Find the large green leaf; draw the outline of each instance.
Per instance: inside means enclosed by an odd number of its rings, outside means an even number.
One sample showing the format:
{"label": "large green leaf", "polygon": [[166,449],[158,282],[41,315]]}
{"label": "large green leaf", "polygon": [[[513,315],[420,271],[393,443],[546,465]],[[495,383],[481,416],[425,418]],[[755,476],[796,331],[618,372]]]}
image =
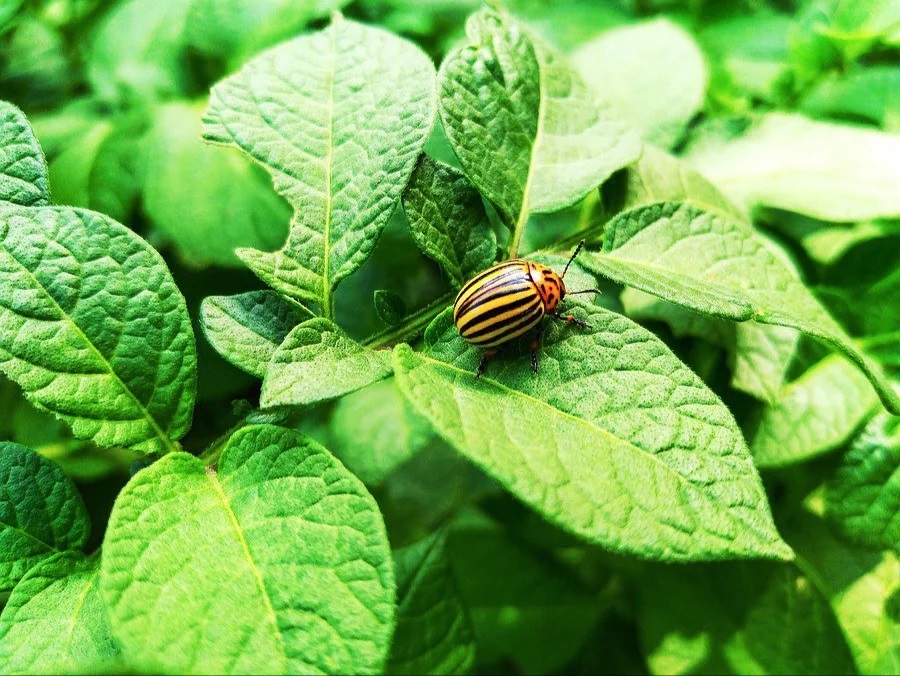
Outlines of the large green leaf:
{"label": "large green leaf", "polygon": [[692,146],[687,158],[691,164],[741,204],[761,204],[798,212],[825,220],[847,221],[900,216],[900,168],[895,160],[900,153],[900,137],[867,128],[815,121],[797,114],[769,113],[738,138],[727,140],[712,138]]}
{"label": "large green leaf", "polygon": [[188,454],[171,454],[136,475],[117,498],[104,542],[101,569],[101,591],[108,606],[112,629],[127,654],[155,664],[168,673],[376,673],[384,666],[394,622],[394,587],[390,551],[378,507],[365,488],[321,447],[298,433],[271,426],[257,426],[241,429],[230,438],[215,471]]}
{"label": "large green leaf", "polygon": [[476,273],[490,266],[496,255],[496,236],[489,222],[481,197],[462,172],[446,164],[434,160],[423,154],[403,195],[403,205],[413,237],[424,253],[439,263],[455,285],[461,286]]}
{"label": "large green leaf", "polygon": [[475,662],[475,646],[471,623],[447,559],[445,533],[438,533],[395,552],[395,561],[398,589],[398,619],[386,672],[390,674],[459,674],[468,672]]}
{"label": "large green leaf", "polygon": [[260,400],[261,407],[304,405],[335,398],[362,388],[391,374],[389,352],[369,349],[352,340],[338,327],[327,319],[317,318],[299,324],[287,336],[272,356],[265,374]]}
{"label": "large green leaf", "polygon": [[286,42],[256,57],[239,71],[214,87],[204,121],[204,139],[242,149],[272,173],[276,188],[295,210],[288,240],[280,251],[273,253],[241,248],[237,255],[265,281],[284,293],[320,304],[326,316],[332,316],[332,292],[338,283],[361,266],[372,250],[398,200],[433,125],[436,107],[433,63],[418,47],[385,31],[336,17],[326,30]]}
{"label": "large green leaf", "polygon": [[195,393],[196,365],[194,340],[185,303],[160,255],[129,229],[95,212],[63,207],[24,208],[0,202],[0,279],[6,291],[0,298],[0,370],[21,386],[29,400],[70,424],[76,436],[90,439],[102,446],[126,446],[149,453],[171,450],[190,425]]}
{"label": "large green leaf", "polygon": [[827,496],[828,515],[847,537],[864,545],[900,551],[900,471],[900,418],[883,413],[874,418],[854,442],[828,487]]}
{"label": "large green leaf", "polygon": [[80,495],[72,482],[56,464],[26,447],[10,442],[0,442],[0,593],[7,592],[34,566],[51,555],[68,550],[80,550],[86,542],[90,531],[90,524],[85,506]]}
{"label": "large green leaf", "polygon": [[44,206],[50,203],[50,198],[47,169],[43,154],[31,128],[21,110],[12,104],[5,101],[0,101],[0,200],[24,206]]}
{"label": "large green leaf", "polygon": [[764,412],[751,442],[751,448],[757,465],[767,467],[796,463],[837,448],[851,436],[879,406],[878,398],[863,374],[840,356],[832,355],[820,361],[797,379],[784,386]]}
{"label": "large green leaf", "polygon": [[686,204],[666,202],[637,208],[621,213],[607,224],[602,252],[583,254],[581,264],[593,272],[606,275],[619,282],[703,313],[738,321],[750,320],[798,329],[836,348],[863,370],[889,409],[900,413],[900,397],[894,392],[878,366],[865,356],[784,262],[747,223]]}
{"label": "large green leaf", "polygon": [[200,318],[204,335],[217,352],[234,365],[260,378],[264,376],[269,362],[278,348],[293,328],[312,316],[305,308],[272,291],[254,291],[232,296],[206,297],[201,303]]}
{"label": "large green leaf", "polygon": [[623,120],[627,120],[648,142],[669,148],[678,141],[686,125],[702,107],[709,75],[703,55],[690,33],[667,19],[659,18],[637,24],[615,28],[580,46],[571,59],[584,80]]}
{"label": "large green leaf", "polygon": [[147,214],[164,236],[173,243],[182,258],[195,265],[239,265],[234,250],[242,246],[268,250],[276,249],[285,239],[291,209],[271,190],[271,181],[264,171],[243,157],[210,147],[198,139],[202,107],[194,104],[171,103],[157,108],[154,122],[144,141],[146,156],[146,178],[143,188],[143,205]]}
{"label": "large green leaf", "polygon": [[594,306],[578,313],[592,328],[585,334],[551,325],[543,344],[541,372],[534,378],[526,352],[514,360],[497,360],[481,380],[473,378],[480,352],[460,339],[448,312],[439,317],[425,336],[432,346],[427,357],[401,345],[394,350],[394,367],[398,382],[413,406],[430,420],[439,434],[546,518],[581,537],[611,549],[650,558],[688,560],[744,556],[790,558],[791,552],[776,533],[761,485],[740,432],[723,403],[652,334],[622,316]]}
{"label": "large green leaf", "polygon": [[102,673],[113,668],[112,661],[118,654],[118,646],[111,636],[104,606],[97,588],[99,558],[93,557],[88,559],[79,553],[68,552],[55,555],[33,568],[15,588],[0,616],[0,669],[5,673]]}
{"label": "large green leaf", "polygon": [[513,232],[510,250],[515,256],[529,213],[557,211],[577,202],[614,172],[639,156],[640,139],[602,107],[564,58],[506,13],[485,9],[474,14],[467,22],[467,43],[449,53],[440,68],[441,114],[446,134],[465,171],[477,188],[496,205]]}

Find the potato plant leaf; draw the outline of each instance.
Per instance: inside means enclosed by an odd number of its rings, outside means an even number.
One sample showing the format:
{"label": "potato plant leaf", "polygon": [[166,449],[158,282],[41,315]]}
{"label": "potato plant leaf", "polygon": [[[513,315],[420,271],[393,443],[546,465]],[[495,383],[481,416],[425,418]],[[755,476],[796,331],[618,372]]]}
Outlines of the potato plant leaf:
{"label": "potato plant leaf", "polygon": [[440,532],[397,551],[394,555],[398,589],[398,609],[397,626],[386,670],[389,674],[404,675],[431,674],[435,675],[468,673],[475,661],[475,645],[471,623],[447,559],[445,533]]}
{"label": "potato plant leaf", "polygon": [[262,407],[306,405],[335,398],[362,388],[391,374],[390,353],[366,348],[350,338],[338,327],[327,319],[317,318],[304,322],[293,329],[273,354],[264,377],[260,401]]}
{"label": "potato plant leaf", "polygon": [[900,400],[876,364],[866,357],[776,253],[744,222],[700,209],[692,205],[666,202],[637,208],[619,214],[608,223],[602,252],[584,254],[580,261],[583,266],[595,273],[698,311],[737,321],[753,321],[798,329],[824,342],[842,353],[865,373],[888,409],[900,413]]}
{"label": "potato plant leaf", "polygon": [[300,305],[273,291],[253,291],[231,296],[216,296],[204,298],[200,308],[200,321],[205,337],[221,356],[239,368],[260,378],[264,377],[267,366],[273,355],[292,329],[302,322],[311,318],[312,314]]}
{"label": "potato plant leaf", "polygon": [[649,143],[669,147],[679,140],[687,124],[702,107],[709,75],[704,56],[690,33],[667,19],[660,18],[633,25],[615,28],[580,46],[573,55],[572,62],[584,80],[623,120],[627,120]]}
{"label": "potato plant leaf", "polygon": [[440,264],[455,286],[460,287],[476,273],[490,266],[496,255],[496,235],[490,224],[480,195],[461,171],[422,154],[403,196],[402,202],[413,238],[424,253]]}
{"label": "potato plant leaf", "polygon": [[116,500],[103,548],[100,588],[108,607],[113,633],[129,656],[158,664],[163,671],[183,673],[377,673],[385,663],[394,622],[394,585],[390,551],[379,509],[362,484],[315,442],[290,430],[265,425],[242,428],[229,439],[215,471],[188,454],[171,454],[136,475]]}
{"label": "potato plant leaf", "polygon": [[441,114],[446,135],[470,180],[497,207],[513,231],[510,250],[515,256],[529,213],[558,211],[577,202],[618,169],[635,160],[640,152],[640,138],[603,108],[564,58],[507,13],[484,9],[470,16],[466,26],[467,43],[450,52],[441,65],[439,76]]}
{"label": "potato plant leaf", "polygon": [[276,188],[295,210],[285,247],[274,253],[239,248],[238,255],[257,275],[276,289],[301,300],[318,303],[327,317],[332,315],[332,292],[339,282],[359,268],[368,257],[391,214],[433,126],[436,110],[433,63],[417,46],[381,29],[369,27],[336,16],[331,25],[321,32],[301,36],[266,51],[214,87],[204,119],[204,139],[242,149],[272,173]]}
{"label": "potato plant leaf", "polygon": [[392,291],[383,289],[379,289],[374,292],[373,297],[373,301],[377,315],[384,322],[390,326],[395,326],[401,323],[408,312],[405,301],[400,295]]}
{"label": "potato plant leaf", "polygon": [[65,551],[82,549],[87,540],[90,529],[88,514],[81,497],[73,483],[56,464],[28,448],[15,443],[0,441],[0,593],[7,592],[34,566],[50,556]]}
{"label": "potato plant leaf", "polygon": [[22,111],[9,102],[0,101],[0,202],[9,202],[23,206],[47,206],[50,202],[48,172],[43,154],[31,128]]}
{"label": "potato plant leaf", "polygon": [[99,558],[85,558],[81,553],[63,552],[45,560],[32,569],[14,589],[0,617],[0,669],[5,673],[112,673],[113,661],[118,654],[118,647],[111,635],[105,609],[98,590]]}
{"label": "potato plant leaf", "polygon": [[866,546],[900,551],[900,460],[900,418],[882,413],[872,420],[851,446],[828,488],[826,495],[827,513],[843,534],[852,540]]}
{"label": "potato plant leaf", "polygon": [[591,324],[590,332],[578,333],[555,326],[547,327],[539,376],[533,377],[527,353],[514,360],[496,360],[486,377],[476,381],[474,375],[480,352],[461,341],[447,311],[427,330],[428,355],[418,354],[402,344],[394,350],[394,368],[399,385],[413,406],[431,422],[440,435],[544,517],[587,540],[616,551],[665,560],[717,559],[737,556],[789,558],[793,555],[775,531],[762,487],[739,429],[721,401],[652,334],[624,317],[601,308],[580,306],[579,317]]}

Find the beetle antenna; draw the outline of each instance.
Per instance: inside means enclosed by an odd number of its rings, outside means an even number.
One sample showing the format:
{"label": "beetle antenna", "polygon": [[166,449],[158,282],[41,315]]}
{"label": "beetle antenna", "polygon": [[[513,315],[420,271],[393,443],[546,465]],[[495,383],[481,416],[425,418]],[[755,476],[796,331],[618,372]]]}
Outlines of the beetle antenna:
{"label": "beetle antenna", "polygon": [[582,248],[585,243],[585,239],[582,239],[577,246],[575,250],[570,258],[567,263],[561,276],[559,277],[564,278],[569,266],[578,254]]}
{"label": "beetle antenna", "polygon": [[566,293],[567,296],[580,294],[587,293],[602,294],[602,291],[598,289],[584,289],[586,290],[575,291],[571,291]]}

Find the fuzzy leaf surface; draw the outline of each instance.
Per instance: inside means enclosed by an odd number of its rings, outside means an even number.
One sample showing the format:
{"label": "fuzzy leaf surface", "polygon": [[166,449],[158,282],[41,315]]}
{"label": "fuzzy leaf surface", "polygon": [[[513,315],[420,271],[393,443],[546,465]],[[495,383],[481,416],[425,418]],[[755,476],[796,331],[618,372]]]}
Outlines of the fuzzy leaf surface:
{"label": "fuzzy leaf surface", "polygon": [[57,465],[29,448],[12,442],[0,442],[0,592],[8,592],[34,566],[51,555],[68,550],[80,550],[87,541],[90,529],[88,514],[83,501],[75,486]]}
{"label": "fuzzy leaf surface", "polygon": [[446,534],[438,533],[394,553],[398,590],[398,614],[397,625],[386,673],[401,675],[431,674],[438,675],[468,673],[475,661],[475,646],[472,626],[449,564],[446,551]]}
{"label": "fuzzy leaf surface", "polygon": [[0,101],[0,202],[4,201],[24,206],[44,206],[50,203],[48,172],[43,154],[32,129],[21,110],[9,102]]}
{"label": "fuzzy leaf surface", "polygon": [[383,350],[373,350],[363,346],[350,338],[338,327],[328,320],[317,318],[304,322],[293,329],[274,353],[264,377],[260,401],[262,407],[306,405],[339,397],[367,386],[391,374],[390,353]]}
{"label": "fuzzy leaf surface", "polygon": [[480,195],[461,171],[422,154],[404,194],[402,202],[413,238],[424,253],[437,262],[449,276],[455,286],[461,286],[476,273],[490,266],[496,255],[496,235],[490,224]]}
{"label": "fuzzy leaf surface", "polygon": [[85,558],[81,553],[65,552],[53,556],[33,568],[15,588],[0,616],[0,668],[5,673],[101,673],[112,669],[111,662],[118,654],[118,647],[111,635],[105,609],[98,590],[99,558]]}
{"label": "fuzzy leaf surface", "polygon": [[821,219],[841,222],[900,216],[900,167],[895,159],[900,153],[900,136],[862,127],[815,121],[798,114],[769,113],[742,135],[732,140],[710,140],[692,147],[687,157],[691,164],[741,204],[760,204],[797,212]]}
{"label": "fuzzy leaf surface", "polygon": [[394,586],[389,545],[377,505],[362,485],[319,445],[294,432],[270,425],[245,427],[230,438],[215,472],[189,454],[171,454],[137,474],[118,497],[104,542],[100,588],[109,609],[111,625],[125,652],[139,659],[154,662],[169,673],[379,673],[386,658],[394,622]]}
{"label": "fuzzy leaf surface", "polygon": [[828,514],[838,527],[849,539],[864,545],[878,548],[900,550],[900,418],[883,413],[873,419],[854,442],[829,485],[826,493]]}
{"label": "fuzzy leaf surface", "polygon": [[659,18],[632,25],[615,28],[580,46],[572,57],[573,64],[586,82],[623,120],[627,120],[648,142],[668,148],[678,141],[686,125],[702,107],[709,75],[703,55],[690,33],[667,19]]}
{"label": "fuzzy leaf surface", "polygon": [[293,328],[313,316],[306,309],[275,292],[263,290],[248,292],[231,296],[215,296],[206,298],[201,302],[200,315],[201,325],[206,338],[219,354],[239,368],[260,378],[264,376],[272,356]]}
{"label": "fuzzy leaf surface", "polygon": [[602,252],[584,254],[580,263],[593,272],[700,312],[737,321],[754,321],[797,329],[811,335],[838,350],[865,373],[888,409],[900,413],[900,400],[877,365],[866,357],[772,248],[747,223],[704,210],[692,205],[666,202],[632,209],[616,216],[607,226]]}
{"label": "fuzzy leaf surface", "polygon": [[90,439],[100,446],[126,446],[148,453],[169,451],[190,426],[195,394],[196,358],[194,339],[185,302],[161,256],[147,243],[124,226],[95,212],[63,207],[24,208],[0,202],[0,280],[7,291],[0,296],[0,370],[20,385],[30,401],[67,422],[77,437]]}
{"label": "fuzzy leaf surface", "polygon": [[556,326],[547,326],[538,377],[532,375],[529,355],[520,351],[516,360],[496,360],[481,380],[473,378],[480,352],[461,341],[448,310],[425,333],[430,347],[427,357],[401,345],[394,352],[394,368],[399,385],[413,406],[432,423],[439,434],[544,517],[587,540],[617,551],[664,560],[712,559],[738,556],[788,558],[792,555],[775,530],[763,491],[740,431],[723,403],[653,335],[624,317],[598,307],[581,306],[578,316],[593,328],[581,334]]}
{"label": "fuzzy leaf surface", "polygon": [[253,249],[240,249],[237,254],[259,277],[283,293],[323,305],[325,314],[330,314],[331,294],[336,284],[360,267],[368,257],[397,202],[431,130],[436,112],[433,63],[418,47],[383,30],[336,18],[326,30],[287,41],[261,54],[214,87],[204,119],[204,139],[242,149],[272,173],[276,188],[295,210],[285,247],[272,254]]}
{"label": "fuzzy leaf surface", "polygon": [[635,160],[640,152],[640,138],[604,109],[563,57],[507,14],[484,8],[470,17],[466,25],[467,43],[449,53],[441,65],[439,76],[441,114],[447,137],[466,174],[480,191],[498,207],[508,225],[513,226],[513,254],[529,213],[557,211],[577,202],[618,169]]}

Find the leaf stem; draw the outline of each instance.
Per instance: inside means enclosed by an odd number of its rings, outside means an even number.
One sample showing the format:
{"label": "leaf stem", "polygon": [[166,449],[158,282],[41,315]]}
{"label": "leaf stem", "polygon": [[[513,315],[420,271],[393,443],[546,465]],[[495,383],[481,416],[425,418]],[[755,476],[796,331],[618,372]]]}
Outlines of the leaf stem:
{"label": "leaf stem", "polygon": [[421,334],[432,320],[452,302],[455,296],[455,292],[451,291],[439,297],[428,305],[409,315],[399,324],[388,328],[371,336],[362,343],[366,346],[375,349],[387,347],[402,341],[407,341]]}

